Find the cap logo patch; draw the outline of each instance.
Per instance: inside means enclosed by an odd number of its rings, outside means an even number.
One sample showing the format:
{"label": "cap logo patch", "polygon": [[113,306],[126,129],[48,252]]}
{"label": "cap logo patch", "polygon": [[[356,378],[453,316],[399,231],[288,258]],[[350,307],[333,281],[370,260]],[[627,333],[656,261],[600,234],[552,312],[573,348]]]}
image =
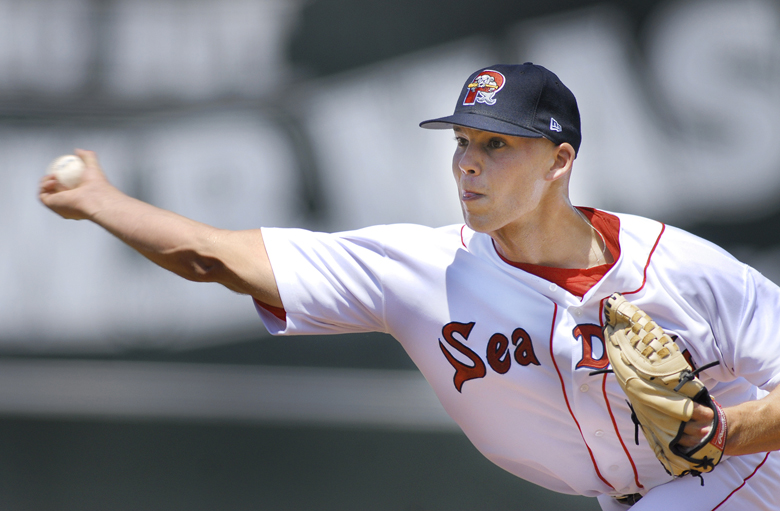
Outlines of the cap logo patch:
{"label": "cap logo patch", "polygon": [[496,103],[495,94],[502,89],[505,81],[504,75],[496,71],[490,70],[484,70],[474,78],[472,82],[467,85],[468,91],[463,101],[463,105],[473,105],[477,103],[492,105]]}
{"label": "cap logo patch", "polygon": [[562,128],[560,124],[553,118],[551,116],[550,123],[550,130],[558,132],[562,132]]}

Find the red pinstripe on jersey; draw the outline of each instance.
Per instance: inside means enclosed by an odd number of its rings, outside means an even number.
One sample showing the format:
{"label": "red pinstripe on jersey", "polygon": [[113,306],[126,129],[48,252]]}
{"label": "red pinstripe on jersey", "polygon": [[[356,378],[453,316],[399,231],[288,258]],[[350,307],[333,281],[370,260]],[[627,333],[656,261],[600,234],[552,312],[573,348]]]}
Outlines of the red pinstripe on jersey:
{"label": "red pinstripe on jersey", "polygon": [[[658,236],[648,256],[647,262],[644,267],[643,275],[643,279],[641,284],[637,290],[622,292],[623,296],[637,293],[643,289],[646,283],[647,279],[647,271],[649,267],[652,257],[665,231],[666,225],[661,223],[661,231]],[[602,308],[603,306],[603,299],[602,301]]]}
{"label": "red pinstripe on jersey", "polygon": [[723,505],[738,491],[746,484],[748,480],[752,478],[764,464],[767,460],[771,452],[768,452],[762,461],[750,475],[744,479],[742,483],[736,488],[721,502],[711,511],[715,511]]}
{"label": "red pinstripe on jersey", "polygon": [[550,335],[549,348],[551,358],[560,382],[563,396],[568,410],[579,431],[585,445],[589,453],[593,465],[597,475],[604,483],[614,490],[614,486],[602,476],[592,451],[585,438],[580,425],[570,405],[567,394],[564,380],[555,358],[553,347],[556,320],[557,320],[558,305],[554,302],[554,309]]}
{"label": "red pinstripe on jersey", "polygon": [[[635,482],[638,488],[645,488],[640,482],[637,468],[618,429],[616,420],[613,413],[606,390],[606,379],[607,375],[604,374],[602,384],[602,391],[604,398],[613,426],[615,432],[634,473]],[[643,279],[641,284],[636,290],[632,291],[623,292],[624,295],[637,293],[645,286],[647,279],[647,271],[654,253],[666,228],[665,224],[661,224],[661,230],[649,254],[643,269]],[[604,297],[601,301],[599,313],[602,328],[603,330],[603,313],[604,303],[608,297]]]}
{"label": "red pinstripe on jersey", "polygon": [[606,379],[607,375],[603,375],[602,387],[602,391],[605,398],[605,402],[612,422],[613,427],[621,446],[629,461],[634,474],[635,483],[638,488],[642,489],[645,487],[639,482],[638,472],[635,463],[630,454],[619,432],[614,415],[606,393]]}

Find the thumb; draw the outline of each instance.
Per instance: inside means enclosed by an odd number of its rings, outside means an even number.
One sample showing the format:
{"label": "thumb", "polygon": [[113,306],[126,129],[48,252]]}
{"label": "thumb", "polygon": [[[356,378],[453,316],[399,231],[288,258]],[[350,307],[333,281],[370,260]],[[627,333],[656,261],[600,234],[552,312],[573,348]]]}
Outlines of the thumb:
{"label": "thumb", "polygon": [[84,161],[87,172],[88,175],[97,172],[102,175],[103,174],[102,169],[98,160],[97,154],[94,151],[79,149],[78,148],[74,150],[75,155],[82,159]]}

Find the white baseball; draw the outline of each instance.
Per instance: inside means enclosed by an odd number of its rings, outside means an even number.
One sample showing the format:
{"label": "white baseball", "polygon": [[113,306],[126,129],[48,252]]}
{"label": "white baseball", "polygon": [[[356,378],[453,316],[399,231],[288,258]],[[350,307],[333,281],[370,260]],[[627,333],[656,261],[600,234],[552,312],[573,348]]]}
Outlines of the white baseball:
{"label": "white baseball", "polygon": [[82,159],[74,155],[65,155],[57,158],[49,165],[47,174],[53,174],[60,183],[67,188],[74,188],[80,183],[82,174],[85,169],[85,165]]}

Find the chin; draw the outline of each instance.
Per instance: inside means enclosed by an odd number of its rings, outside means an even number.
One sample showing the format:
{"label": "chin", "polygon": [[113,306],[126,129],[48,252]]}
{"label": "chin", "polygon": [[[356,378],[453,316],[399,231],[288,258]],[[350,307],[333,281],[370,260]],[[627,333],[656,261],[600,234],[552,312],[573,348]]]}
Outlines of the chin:
{"label": "chin", "polygon": [[476,211],[468,209],[465,204],[461,203],[461,209],[464,222],[468,228],[476,232],[485,233],[489,233],[501,226],[496,224],[498,219],[493,211]]}
{"label": "chin", "polygon": [[464,222],[468,228],[473,231],[483,233],[487,233],[491,232],[490,226],[488,226],[486,222],[480,222],[479,219],[476,219],[467,215],[464,215]]}

